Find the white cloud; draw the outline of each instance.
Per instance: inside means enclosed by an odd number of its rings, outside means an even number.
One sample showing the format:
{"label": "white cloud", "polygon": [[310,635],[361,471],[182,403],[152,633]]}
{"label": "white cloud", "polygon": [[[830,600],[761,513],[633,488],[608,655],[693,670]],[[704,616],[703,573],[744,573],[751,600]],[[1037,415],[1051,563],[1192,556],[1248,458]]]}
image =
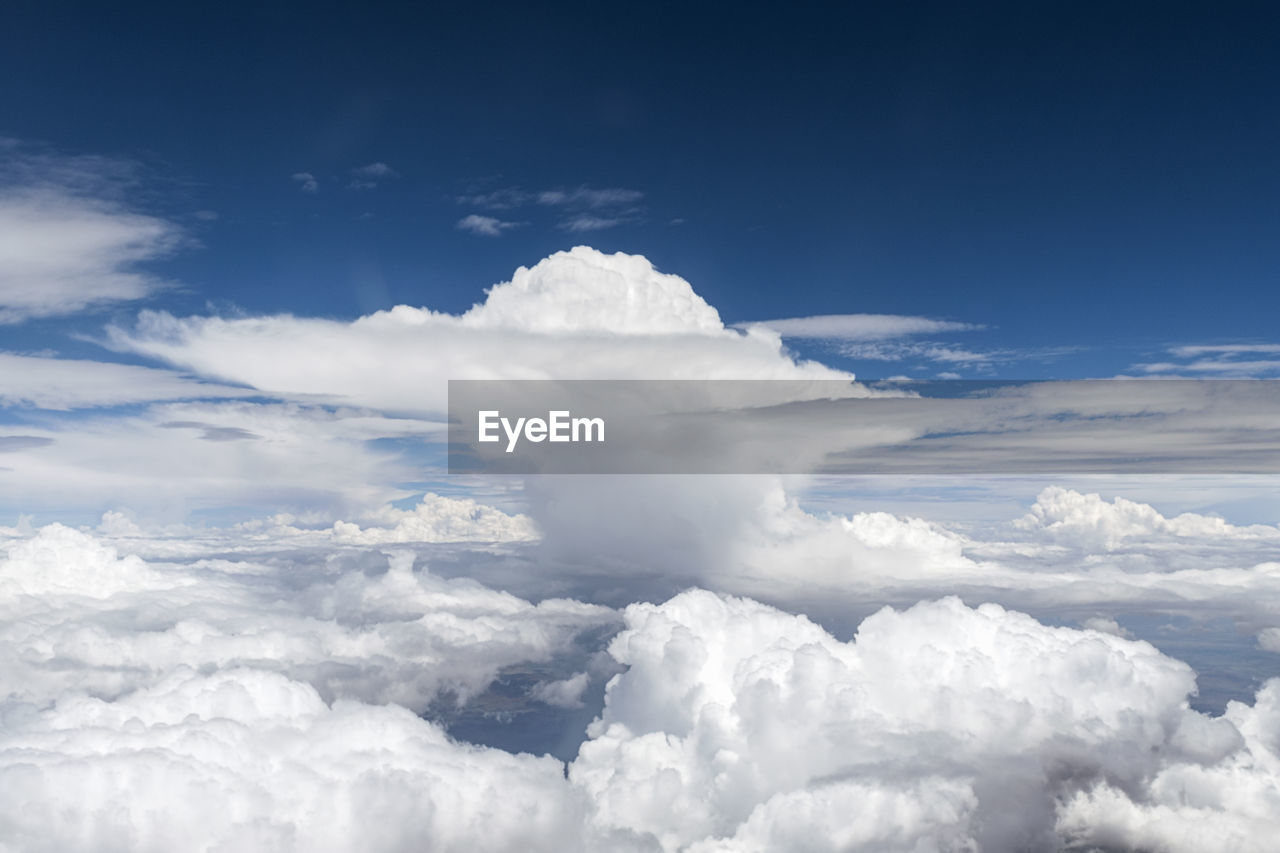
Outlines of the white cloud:
{"label": "white cloud", "polygon": [[588,672],[580,672],[566,679],[550,682],[541,682],[535,685],[530,694],[532,698],[553,706],[571,709],[583,707],[582,696],[589,684],[590,678]]}
{"label": "white cloud", "polygon": [[253,392],[222,385],[197,381],[168,370],[82,359],[64,359],[28,356],[0,352],[0,405],[32,406],[50,410],[57,410],[130,404],[173,399],[243,397]]}
{"label": "white cloud", "polygon": [[568,850],[603,849],[583,836],[583,803],[564,782],[559,761],[457,744],[438,727],[401,708],[342,701],[329,706],[311,687],[276,674],[241,668],[203,675],[186,670],[114,702],[69,694],[51,708],[27,711],[0,733],[0,814],[6,849],[30,851],[128,850],[149,853],[179,849],[307,851],[396,851],[420,846],[425,838],[438,851]]}
{"label": "white cloud", "polygon": [[[536,603],[462,579],[443,580],[401,551],[379,574],[333,529],[304,531],[288,521],[221,532],[175,529],[172,550],[192,549],[182,562],[144,561],[62,526],[15,533],[0,567],[0,680],[10,697],[0,750],[0,811],[18,838],[47,838],[56,849],[101,849],[121,838],[170,846],[177,832],[244,849],[340,849],[360,837],[368,850],[396,849],[411,830],[463,849],[519,842],[537,848],[719,851],[1056,849],[1069,841],[1131,849],[1201,850],[1212,832],[1243,850],[1264,849],[1276,830],[1278,681],[1217,719],[1187,709],[1195,674],[1146,643],[1125,639],[1115,619],[1092,608],[1086,630],[1050,627],[999,606],[967,607],[955,598],[875,613],[845,643],[811,620],[748,600],[694,589],[660,605],[632,604],[608,651],[622,670],[607,686],[607,705],[565,778],[560,763],[451,743],[437,727],[384,702],[421,712],[444,695],[475,696],[506,666],[559,659],[587,632],[614,624],[611,610],[559,598]],[[865,602],[868,578],[887,584],[1026,588],[1107,600],[1115,592],[1117,569],[1086,562],[1047,530],[1058,519],[1115,515],[1131,548],[1175,538],[1183,552],[1226,540],[1246,545],[1271,533],[1074,494],[1045,494],[1037,523],[1013,528],[1025,542],[991,542],[1009,565],[983,564],[964,553],[982,542],[927,522],[876,513],[823,517],[805,513],[778,488],[755,490],[736,482],[667,498],[725,544],[747,538],[729,557],[843,607],[833,590]],[[529,522],[467,501],[429,496],[416,511],[386,510],[359,531],[423,529],[438,542],[504,536]],[[1123,572],[1131,587],[1243,597],[1277,613],[1279,565],[1253,571],[1162,569]],[[524,701],[572,709],[584,701],[592,677],[577,662],[530,687]],[[640,539],[676,538],[642,501],[619,501]],[[493,818],[488,806],[496,789],[536,816],[532,823]],[[143,546],[145,529],[113,513],[103,523],[119,541]],[[530,588],[565,582],[547,560]],[[824,587],[814,561],[843,566]],[[617,552],[651,567],[653,552],[633,554],[615,542]],[[583,515],[578,530],[594,529],[599,516]],[[615,584],[628,574],[621,564],[609,567]],[[1085,536],[1077,547],[1106,547]]]}
{"label": "white cloud", "polygon": [[311,194],[318,192],[319,187],[318,182],[312,173],[306,172],[299,172],[291,175],[291,180],[295,182],[299,187],[300,191]]}
{"label": "white cloud", "polygon": [[567,218],[559,223],[560,228],[570,233],[583,233],[609,229],[634,220],[627,217],[602,217],[591,214],[581,214]]}
{"label": "white cloud", "polygon": [[1051,540],[1096,549],[1111,550],[1134,538],[1149,541],[1158,535],[1187,539],[1262,539],[1280,542],[1280,527],[1261,525],[1237,527],[1220,518],[1188,512],[1168,519],[1151,506],[1118,497],[1109,502],[1097,494],[1084,494],[1059,487],[1048,487],[1041,492],[1028,515],[1015,523],[1022,528],[1035,530]]}
{"label": "white cloud", "polygon": [[341,521],[335,523],[331,532],[335,540],[356,544],[382,544],[412,542],[465,542],[469,541],[502,542],[532,541],[538,538],[538,532],[532,521],[523,514],[510,515],[467,498],[457,499],[428,493],[412,511],[385,507],[367,516],[368,524],[363,529],[356,523]]}
{"label": "white cloud", "polygon": [[761,325],[776,331],[785,338],[804,338],[851,341],[871,341],[925,334],[982,329],[979,325],[914,316],[883,314],[845,314],[841,315],[823,315],[771,320],[742,325]]}
{"label": "white cloud", "polygon": [[1134,364],[1130,369],[1146,375],[1167,376],[1218,377],[1231,379],[1269,377],[1280,373],[1280,359],[1257,357],[1280,354],[1280,344],[1215,344],[1211,345],[1187,345],[1171,347],[1166,351],[1177,360]]}
{"label": "white cloud", "polygon": [[141,264],[172,254],[184,241],[182,229],[169,221],[133,210],[120,199],[129,185],[129,165],[103,159],[59,157],[24,153],[16,145],[0,147],[0,323],[16,323],[32,317],[58,316],[120,302],[144,299],[168,285],[161,279],[140,269]]}
{"label": "white cloud", "polygon": [[448,378],[735,378],[852,379],[851,375],[788,356],[777,334],[764,330],[737,331],[724,328],[718,314],[682,277],[657,271],[643,256],[601,253],[583,246],[517,270],[510,281],[491,287],[485,300],[459,316],[401,305],[348,323],[283,315],[251,318],[194,317],[182,319],[163,313],[143,313],[135,329],[110,328],[113,345],[195,371],[198,375],[244,384],[273,395],[311,394],[392,411],[442,411]]}
{"label": "white cloud", "polygon": [[376,439],[409,437],[418,440],[439,433],[440,425],[412,419],[388,418],[366,411],[290,404],[237,402],[157,403],[140,412],[102,412],[63,418],[41,418],[19,432],[43,440],[37,445],[9,449],[0,472],[0,506],[9,511],[63,514],[126,505],[147,515],[179,520],[192,510],[255,506],[259,511],[318,510],[334,519],[412,494],[395,485],[419,473],[397,453],[377,447]]}
{"label": "white cloud", "polygon": [[1222,354],[1226,355],[1247,354],[1280,354],[1280,344],[1226,344],[1222,345],[1191,345],[1172,347],[1168,352],[1182,358],[1189,358],[1207,354]]}
{"label": "white cloud", "polygon": [[494,217],[471,214],[458,221],[456,228],[475,234],[485,236],[500,236],[503,231],[518,227],[521,223],[510,221],[504,221]]}
{"label": "white cloud", "polygon": [[[396,703],[421,713],[446,695],[464,703],[484,689],[505,666],[549,661],[574,651],[579,633],[612,625],[616,619],[610,609],[553,597],[535,604],[465,579],[445,580],[414,564],[411,552],[389,552],[389,570],[371,576],[333,566],[226,557],[153,564],[120,552],[92,536],[54,523],[9,544],[7,559],[0,560],[0,677],[9,699],[42,706],[77,690],[109,700],[149,686],[186,669],[204,672],[249,666],[310,684],[326,698]],[[258,550],[274,547],[265,537]]]}
{"label": "white cloud", "polygon": [[[1057,849],[1057,804],[1113,786],[1137,792],[1159,773],[1198,773],[1225,760],[1239,763],[1248,778],[1224,784],[1230,791],[1275,784],[1275,768],[1250,764],[1248,754],[1267,742],[1251,734],[1242,705],[1235,719],[1211,719],[1186,709],[1186,695],[1195,687],[1191,669],[1144,644],[1096,632],[1049,627],[991,604],[971,609],[954,599],[920,604],[905,611],[884,610],[863,621],[853,642],[840,643],[812,622],[750,601],[693,590],[659,606],[640,604],[627,608],[627,629],[610,643],[610,652],[628,669],[609,683],[605,710],[570,770],[570,778],[590,794],[600,825],[656,834],[665,849],[745,850],[882,849],[901,841],[941,850]],[[1248,829],[1248,809],[1205,796],[1205,806],[1238,830]]]}

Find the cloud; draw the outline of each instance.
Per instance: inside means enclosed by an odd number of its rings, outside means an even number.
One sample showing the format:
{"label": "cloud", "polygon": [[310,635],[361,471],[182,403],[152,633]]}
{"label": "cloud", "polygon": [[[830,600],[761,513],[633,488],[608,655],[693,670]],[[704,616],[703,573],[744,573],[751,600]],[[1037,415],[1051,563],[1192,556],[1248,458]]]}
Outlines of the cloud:
{"label": "cloud", "polygon": [[22,448],[5,454],[4,470],[0,470],[0,505],[5,511],[44,512],[98,511],[123,504],[150,515],[163,515],[175,521],[196,510],[220,511],[226,507],[241,507],[239,511],[318,511],[329,518],[340,518],[413,494],[393,485],[420,475],[413,462],[378,445],[385,439],[421,440],[440,431],[440,425],[414,419],[388,418],[369,411],[283,403],[215,402],[156,403],[142,410],[108,411],[34,418],[21,432],[48,440],[45,445]]}
{"label": "cloud", "polygon": [[572,190],[558,189],[539,192],[536,199],[539,205],[563,208],[571,212],[557,223],[557,227],[569,233],[586,233],[604,230],[637,221],[642,212],[639,206],[645,195],[640,191],[618,188],[595,189],[583,186]]}
{"label": "cloud", "polygon": [[[1277,829],[1279,681],[1264,684],[1252,706],[1235,701],[1220,718],[1191,711],[1195,673],[1094,610],[1087,630],[1049,626],[994,603],[971,607],[954,598],[880,610],[837,637],[811,619],[748,599],[694,588],[660,604],[632,603],[607,648],[614,666],[603,709],[568,771],[557,761],[459,743],[419,716],[444,701],[474,702],[504,670],[551,662],[513,707],[573,708],[593,701],[580,657],[618,624],[610,609],[567,599],[532,601],[460,578],[445,580],[400,548],[384,558],[342,542],[336,532],[267,524],[224,531],[176,530],[154,547],[193,548],[185,559],[145,560],[60,524],[13,536],[0,567],[0,681],[10,691],[0,748],[0,813],[13,839],[44,839],[55,849],[164,848],[181,836],[250,849],[399,849],[411,831],[463,850],[510,847],[670,851],[1058,849],[1071,843],[1192,853],[1225,838],[1238,850],[1266,850]],[[778,489],[746,527],[721,524],[717,536],[756,531],[734,560],[774,542],[752,571],[811,579],[810,559],[842,560],[855,573],[879,560],[884,579],[952,587],[962,572],[1003,582],[1016,570],[985,565],[964,554],[981,542],[927,522],[875,512],[828,518],[806,513]],[[1040,524],[1013,529],[1025,542],[993,541],[1008,561],[1026,555],[1024,585],[1107,598],[1115,575],[1053,544]],[[1052,493],[1043,502],[1139,519],[1130,546],[1177,536],[1181,553],[1264,532],[1156,513],[1076,493]],[[388,531],[421,522],[449,540],[519,528],[519,518],[470,502],[431,496],[414,512],[387,509],[376,524]],[[1275,603],[1275,564],[1243,587],[1221,568],[1199,573],[1203,590]],[[1126,569],[1131,581],[1184,592],[1191,574],[1176,565],[1150,574]],[[717,525],[715,490],[686,496],[697,525]],[[625,501],[616,509],[651,539],[672,533]],[[145,530],[113,514],[103,525],[140,548]],[[535,589],[563,582],[553,561],[539,561]],[[502,791],[502,818],[491,810],[495,791]],[[866,586],[831,604],[866,598]],[[742,520],[750,496],[726,516]]]}
{"label": "cloud", "polygon": [[145,311],[134,328],[112,327],[108,334],[113,346],[182,367],[204,377],[244,384],[271,395],[324,395],[328,399],[395,412],[442,412],[448,378],[738,378],[853,379],[849,374],[788,356],[777,334],[764,330],[737,331],[725,328],[717,313],[683,278],[656,270],[644,256],[602,253],[584,246],[517,269],[511,280],[491,287],[485,300],[459,316],[402,305],[348,323],[283,315],[256,318],[178,317]]}
{"label": "cloud", "polygon": [[311,194],[318,192],[319,186],[317,181],[313,174],[308,172],[299,172],[291,175],[291,180],[295,182],[299,187],[300,191]]}
{"label": "cloud", "polygon": [[503,231],[517,227],[522,223],[505,221],[492,217],[475,214],[471,214],[458,221],[456,228],[475,234],[485,236],[500,236]]}
{"label": "cloud", "polygon": [[[1191,669],[1147,644],[1097,632],[1047,627],[1026,616],[990,604],[970,609],[954,598],[880,612],[863,621],[853,642],[841,643],[808,620],[746,600],[691,590],[662,605],[636,604],[626,610],[627,628],[610,642],[610,653],[627,669],[609,683],[605,709],[570,769],[570,779],[589,793],[600,825],[656,835],[665,850],[874,849],[921,844],[940,850],[1059,849],[1058,805],[1112,790],[1144,793],[1153,777],[1211,772],[1223,787],[1198,787],[1205,812],[1256,844],[1275,823],[1275,815],[1253,828],[1247,820],[1268,814],[1241,794],[1275,783],[1275,765],[1257,764],[1255,752],[1275,753],[1251,715],[1269,712],[1270,690],[1280,694],[1280,680],[1260,693],[1256,709],[1240,705],[1224,719],[1189,712],[1184,701],[1195,686]],[[1151,793],[1176,796],[1174,787],[1155,784]],[[1214,773],[1224,760],[1239,776]],[[1203,849],[1182,841],[1171,849]]]}
{"label": "cloud", "polygon": [[364,166],[352,169],[352,174],[358,178],[379,180],[378,179],[394,178],[399,177],[399,173],[383,162],[375,162]]}
{"label": "cloud", "polygon": [[12,144],[0,146],[0,324],[20,322],[30,318],[67,315],[116,303],[145,298],[168,286],[165,281],[140,269],[144,263],[171,255],[186,240],[181,229],[170,221],[133,210],[122,198],[133,185],[131,164],[99,158],[74,158],[35,153]]}
{"label": "cloud", "polygon": [[[456,198],[457,203],[494,211],[511,210],[531,204],[560,209],[566,213],[557,223],[558,229],[571,233],[584,233],[603,230],[639,220],[644,193],[637,190],[618,188],[594,188],[582,186],[575,189],[552,189],[535,192],[529,192],[517,187],[500,188],[489,192],[461,195]],[[499,219],[472,214],[462,220],[458,226],[482,234],[496,237],[498,228],[511,226],[518,223],[502,223]]]}
{"label": "cloud", "polygon": [[375,189],[382,182],[391,179],[399,178],[400,174],[383,162],[375,162],[351,170],[352,177],[347,185],[347,189],[359,191]]}
{"label": "cloud", "polygon": [[347,701],[328,704],[308,685],[255,669],[234,669],[206,675],[185,670],[116,701],[69,695],[50,708],[28,712],[0,735],[0,817],[10,849],[37,851],[133,850],[148,853],[184,848],[297,851],[404,851],[430,838],[433,851],[601,850],[605,840],[584,838],[583,803],[565,783],[559,761],[455,743],[438,727],[402,708]]}
{"label": "cloud", "polygon": [[1238,527],[1221,518],[1185,512],[1173,518],[1166,518],[1151,506],[1118,497],[1109,502],[1097,494],[1084,494],[1059,487],[1047,487],[1039,495],[1029,514],[1014,523],[1024,529],[1031,529],[1053,540],[1095,549],[1113,550],[1132,538],[1150,542],[1153,538],[1166,536],[1178,539],[1263,539],[1280,543],[1280,527],[1261,525]]}
{"label": "cloud", "polygon": [[8,406],[32,406],[48,410],[58,410],[121,405],[176,399],[242,397],[254,392],[223,385],[198,381],[169,370],[83,359],[65,359],[29,356],[0,352],[0,404]]}
{"label": "cloud", "polygon": [[823,315],[771,320],[739,325],[760,325],[774,330],[785,338],[804,338],[849,341],[876,341],[923,334],[981,329],[979,325],[914,316],[882,314],[846,314],[842,315]]}
{"label": "cloud", "polygon": [[593,208],[622,207],[635,205],[644,198],[644,193],[636,190],[617,188],[594,189],[585,186],[570,190],[559,189],[543,191],[537,194],[537,202],[543,205]]}
{"label": "cloud", "polygon": [[1269,377],[1280,374],[1280,359],[1258,357],[1280,354],[1280,344],[1213,344],[1209,345],[1186,345],[1170,347],[1167,352],[1177,360],[1141,363],[1133,365],[1130,369],[1145,375],[1241,378]]}
{"label": "cloud", "polygon": [[531,697],[550,705],[571,709],[583,707],[582,696],[588,685],[590,680],[588,672],[580,672],[566,679],[550,682],[539,682],[530,692]]}
{"label": "cloud", "polygon": [[412,511],[385,507],[366,516],[368,526],[362,529],[357,523],[337,521],[332,528],[333,537],[338,541],[360,544],[379,544],[413,542],[448,542],[469,541],[502,542],[532,541],[538,538],[538,532],[531,519],[522,514],[510,515],[467,498],[458,499],[427,493]]}
{"label": "cloud", "polygon": [[[44,706],[73,691],[110,699],[143,689],[187,669],[203,672],[247,667],[280,674],[309,685],[325,698],[398,704],[423,714],[438,701],[465,703],[485,689],[504,668],[573,656],[579,634],[613,626],[617,618],[608,608],[552,597],[535,604],[464,579],[445,580],[414,564],[411,552],[391,552],[375,561],[387,570],[361,573],[358,549],[334,563],[316,565],[233,555],[153,565],[82,532],[54,523],[10,544],[7,559],[0,560],[0,648],[5,654],[0,670],[8,699]],[[336,558],[342,553],[331,546],[326,552]]]}
{"label": "cloud", "polygon": [[487,193],[477,193],[458,196],[456,200],[458,204],[492,210],[508,210],[523,206],[533,200],[533,194],[524,191],[518,187],[508,187],[494,190]]}
{"label": "cloud", "polygon": [[579,214],[561,221],[558,227],[570,233],[577,233],[590,232],[609,229],[635,220],[627,217],[602,217],[590,214]]}
{"label": "cloud", "polygon": [[1206,354],[1223,354],[1227,355],[1248,354],[1280,354],[1280,344],[1228,344],[1224,345],[1191,345],[1174,347],[1170,348],[1169,352],[1179,357],[1186,358],[1194,357]]}

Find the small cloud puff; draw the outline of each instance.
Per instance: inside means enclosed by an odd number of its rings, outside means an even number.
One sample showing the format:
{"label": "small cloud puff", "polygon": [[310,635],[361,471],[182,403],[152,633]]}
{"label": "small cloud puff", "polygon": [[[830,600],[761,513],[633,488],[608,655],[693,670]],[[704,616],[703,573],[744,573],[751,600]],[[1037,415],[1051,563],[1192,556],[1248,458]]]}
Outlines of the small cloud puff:
{"label": "small cloud puff", "polygon": [[457,229],[483,236],[499,236],[506,230],[517,227],[522,223],[505,221],[494,217],[472,214],[459,220],[456,225]]}
{"label": "small cloud puff", "polygon": [[312,194],[318,192],[319,187],[318,182],[314,175],[308,172],[299,172],[291,175],[291,180],[296,184],[302,192]]}

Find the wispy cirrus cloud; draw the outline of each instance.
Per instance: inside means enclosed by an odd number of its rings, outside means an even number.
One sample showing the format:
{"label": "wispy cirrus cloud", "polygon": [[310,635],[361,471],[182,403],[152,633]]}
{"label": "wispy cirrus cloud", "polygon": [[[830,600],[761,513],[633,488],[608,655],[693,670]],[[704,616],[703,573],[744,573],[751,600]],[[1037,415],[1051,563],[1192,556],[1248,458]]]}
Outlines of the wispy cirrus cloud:
{"label": "wispy cirrus cloud", "polygon": [[538,204],[553,206],[572,206],[594,208],[619,207],[638,204],[645,197],[641,191],[621,188],[610,188],[596,189],[584,186],[571,190],[559,189],[543,191],[537,195]]}
{"label": "wispy cirrus cloud", "polygon": [[[457,204],[493,211],[506,211],[528,206],[539,206],[562,211],[555,227],[570,233],[583,233],[604,230],[637,221],[643,216],[642,204],[645,195],[642,191],[624,188],[597,188],[584,185],[574,188],[557,188],[538,191],[528,191],[516,186],[500,188],[488,192],[467,194],[456,197]],[[474,218],[493,220],[493,217],[478,217]],[[491,231],[477,232],[493,236]]]}
{"label": "wispy cirrus cloud", "polygon": [[563,230],[572,233],[580,233],[597,231],[609,229],[633,220],[626,217],[603,217],[590,214],[580,214],[563,219],[557,226]]}
{"label": "wispy cirrus cloud", "polygon": [[874,341],[925,334],[977,330],[985,328],[979,324],[941,320],[920,316],[885,314],[841,314],[798,317],[739,324],[738,327],[763,326],[777,332],[785,338],[796,338],[847,341]]}
{"label": "wispy cirrus cloud", "polygon": [[456,228],[477,235],[495,237],[500,236],[504,231],[519,227],[522,223],[511,221],[505,221],[494,217],[475,214],[471,214],[457,221]]}
{"label": "wispy cirrus cloud", "polygon": [[529,203],[534,195],[516,187],[505,187],[485,193],[478,193],[459,196],[455,199],[458,204],[492,210],[507,210],[516,208]]}
{"label": "wispy cirrus cloud", "polygon": [[164,280],[140,268],[147,262],[168,256],[182,245],[186,237],[179,226],[163,218],[138,211],[125,198],[137,186],[135,163],[96,157],[74,157],[34,149],[11,140],[0,140],[0,324],[20,322],[30,318],[66,315],[110,304],[144,298],[168,286]]}
{"label": "wispy cirrus cloud", "polygon": [[1142,374],[1156,376],[1184,376],[1234,378],[1270,377],[1280,375],[1280,344],[1264,343],[1228,343],[1214,344],[1179,345],[1166,348],[1169,359],[1135,364],[1129,369]]}

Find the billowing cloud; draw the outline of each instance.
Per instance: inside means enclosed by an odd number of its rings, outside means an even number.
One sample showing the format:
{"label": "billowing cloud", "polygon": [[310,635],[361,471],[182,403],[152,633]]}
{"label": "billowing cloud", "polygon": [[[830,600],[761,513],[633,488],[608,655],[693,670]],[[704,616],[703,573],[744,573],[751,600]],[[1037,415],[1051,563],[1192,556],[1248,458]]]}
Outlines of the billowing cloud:
{"label": "billowing cloud", "polygon": [[393,552],[383,573],[342,572],[335,566],[281,566],[273,561],[212,559],[155,564],[127,555],[89,535],[54,523],[10,544],[8,557],[0,562],[0,645],[4,652],[0,672],[9,699],[42,706],[73,690],[108,699],[147,687],[185,668],[204,672],[245,666],[280,673],[309,684],[331,702],[335,697],[402,705],[421,713],[441,697],[464,702],[487,686],[505,666],[547,661],[570,652],[579,633],[614,623],[609,609],[557,598],[532,603],[464,579],[444,580],[414,566],[411,552]]}
{"label": "billowing cloud", "polygon": [[1169,537],[1175,539],[1230,539],[1267,540],[1280,544],[1280,527],[1268,525],[1235,526],[1218,517],[1189,513],[1167,518],[1149,505],[1117,497],[1108,502],[1097,494],[1084,494],[1059,487],[1047,487],[1038,497],[1029,514],[1017,522],[1021,528],[1041,531],[1054,541],[1110,550],[1131,539],[1150,540],[1156,537]]}
{"label": "billowing cloud", "polygon": [[[1181,839],[1158,824],[1162,801],[1208,821],[1239,849],[1258,850],[1275,829],[1276,750],[1266,724],[1280,681],[1264,689],[1254,709],[1238,704],[1222,719],[1188,711],[1185,696],[1195,688],[1191,670],[1148,645],[1093,631],[1051,628],[992,604],[970,609],[954,598],[920,604],[905,611],[885,610],[863,621],[854,641],[843,644],[809,621],[753,602],[693,590],[660,606],[635,604],[626,611],[628,627],[610,643],[610,652],[628,668],[609,684],[605,709],[570,769],[570,778],[590,794],[599,825],[655,835],[665,850],[1052,850],[1061,848],[1063,834],[1089,841],[1192,851],[1211,837],[1208,829]],[[1145,828],[1122,809],[1125,804],[1146,820]],[[1213,779],[1219,787],[1190,782],[1195,777]]]}
{"label": "billowing cloud", "polygon": [[[8,558],[0,562],[0,679],[8,696],[0,752],[0,818],[24,849],[162,849],[191,836],[244,849],[399,849],[412,832],[444,849],[581,849],[726,851],[1058,849],[1069,843],[1193,853],[1220,837],[1236,850],[1264,850],[1275,833],[1280,762],[1274,739],[1280,681],[1216,718],[1188,709],[1196,678],[1189,666],[1131,638],[1114,619],[1094,616],[1085,630],[1051,626],[993,603],[970,608],[955,597],[878,611],[846,642],[813,620],[747,599],[695,588],[663,603],[627,606],[620,635],[613,610],[568,599],[531,601],[466,580],[439,578],[405,549],[365,556],[341,526],[311,530],[283,523],[225,531],[201,546],[196,528],[170,532],[179,561],[142,560],[103,541],[144,544],[146,531],[113,514],[98,538],[55,524],[34,532],[9,531]],[[963,574],[1017,575],[965,556],[978,540],[927,522],[876,513],[823,517],[806,513],[776,489],[727,507],[719,536],[755,535],[736,555],[757,560],[754,570],[805,576],[810,559],[843,560],[850,578],[913,572],[914,582],[947,586]],[[582,656],[605,641],[613,668],[602,711],[568,770],[560,762],[459,743],[418,715],[442,701],[475,701],[504,670],[558,662],[513,706],[573,709],[587,702],[600,665],[582,666]],[[389,510],[360,528],[442,542],[518,537],[530,521],[470,502],[430,495],[416,511]],[[1063,505],[1142,519],[1125,544],[1222,540],[1221,527],[1051,489],[1038,504],[1047,519]],[[1012,528],[1025,542],[992,544],[1007,559],[1031,553],[1027,583],[1074,590],[1091,577],[1088,566],[1067,578],[1042,559],[1080,560],[1039,523]],[[652,518],[631,516],[649,536],[671,536]],[[1239,543],[1265,533],[1235,526],[1224,533]],[[763,494],[765,505],[742,527],[743,512]],[[1070,547],[1104,549],[1107,541],[1084,537]],[[1185,586],[1187,570],[1176,570],[1161,581]],[[1225,573],[1205,570],[1204,580],[1223,584]]]}
{"label": "billowing cloud", "polygon": [[30,851],[135,851],[149,853],[190,848],[259,851],[396,851],[428,844],[439,851],[569,850],[603,849],[585,838],[582,801],[565,783],[559,761],[458,744],[437,727],[402,708],[345,701],[327,704],[313,688],[278,674],[251,669],[232,669],[206,675],[184,670],[116,701],[69,695],[50,708],[29,711],[5,726],[0,742],[0,825],[5,826],[3,849]]}

